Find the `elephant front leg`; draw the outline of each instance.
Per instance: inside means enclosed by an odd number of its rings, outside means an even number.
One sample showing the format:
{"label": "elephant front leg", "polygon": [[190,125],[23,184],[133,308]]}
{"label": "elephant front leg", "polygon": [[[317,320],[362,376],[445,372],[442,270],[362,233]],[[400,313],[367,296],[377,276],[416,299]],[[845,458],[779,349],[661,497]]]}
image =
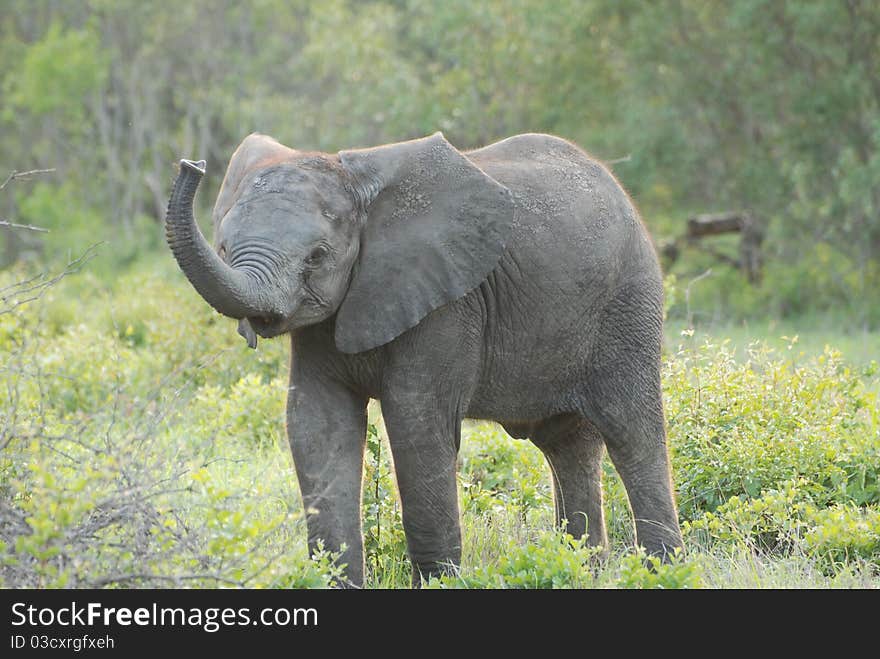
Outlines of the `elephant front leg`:
{"label": "elephant front leg", "polygon": [[419,414],[416,407],[398,400],[394,402],[383,402],[383,413],[392,451],[397,482],[401,500],[403,524],[413,571],[412,586],[417,587],[430,577],[448,573],[461,563],[461,538],[456,477],[457,449],[456,428],[432,415]]}
{"label": "elephant front leg", "polygon": [[322,542],[325,549],[334,552],[342,552],[338,562],[347,566],[345,570],[346,586],[363,587],[364,567],[361,505],[364,451],[366,432],[366,398],[356,395],[343,385],[311,369],[298,368],[295,359],[289,388],[287,429],[307,521],[309,550],[313,553]]}

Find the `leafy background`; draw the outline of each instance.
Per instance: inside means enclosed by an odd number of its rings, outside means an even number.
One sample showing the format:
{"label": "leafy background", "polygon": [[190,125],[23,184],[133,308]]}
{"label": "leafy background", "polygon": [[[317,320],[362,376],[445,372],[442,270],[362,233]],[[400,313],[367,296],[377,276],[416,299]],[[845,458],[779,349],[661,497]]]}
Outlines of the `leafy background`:
{"label": "leafy background", "polygon": [[[670,587],[877,586],[880,558],[878,374],[880,289],[880,7],[876,2],[672,1],[487,0],[281,1],[5,0],[0,26],[0,171],[55,168],[50,174],[8,181],[0,192],[0,219],[50,229],[48,234],[0,228],[0,584],[7,586],[326,586],[339,577],[331,555],[308,558],[299,498],[284,438],[283,405],[288,359],[283,341],[263,342],[257,355],[244,349],[231,324],[208,309],[179,275],[163,244],[161,221],[178,158],[207,158],[210,169],[198,201],[205,218],[232,149],[251,131],[265,132],[294,147],[330,151],[422,136],[439,129],[462,150],[527,130],[551,132],[573,140],[611,165],[640,208],[658,246],[682,233],[686,218],[696,213],[748,209],[766,228],[764,278],[756,285],[703,252],[688,249],[667,271],[667,334],[663,376],[673,466],[688,552],[669,566],[652,566],[632,547],[632,525],[623,491],[609,463],[604,482],[613,553],[601,564],[582,543],[553,531],[549,476],[537,450],[487,423],[466,423],[460,465],[465,554],[461,575],[430,584],[437,587]],[[373,404],[365,474],[364,517],[370,587],[406,587],[410,574],[380,407]],[[720,237],[717,249],[735,252],[735,237]]]}

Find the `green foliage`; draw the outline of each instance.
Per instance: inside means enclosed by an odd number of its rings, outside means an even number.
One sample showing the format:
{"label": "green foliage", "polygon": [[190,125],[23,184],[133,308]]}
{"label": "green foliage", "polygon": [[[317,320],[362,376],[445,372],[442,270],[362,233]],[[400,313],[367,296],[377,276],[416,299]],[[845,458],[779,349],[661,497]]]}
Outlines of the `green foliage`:
{"label": "green foliage", "polygon": [[389,458],[390,450],[376,423],[368,424],[363,496],[364,525],[364,546],[366,566],[377,586],[406,585],[411,577],[411,568],[407,555],[406,542],[402,524],[401,511],[394,483],[394,476]]}
{"label": "green foliage", "polygon": [[880,509],[876,506],[861,508],[850,505],[836,505],[830,508],[810,510],[803,536],[808,554],[821,557],[828,565],[831,571],[838,569],[850,562],[861,559],[875,566],[880,564]]}
{"label": "green foliage", "polygon": [[554,531],[543,531],[525,545],[508,545],[496,564],[479,567],[471,573],[433,580],[429,585],[436,588],[492,588],[537,589],[582,588],[591,586],[593,579],[589,564],[596,559],[597,551],[586,546],[584,540],[575,540],[569,535]]}
{"label": "green foliage", "polygon": [[[707,254],[688,253],[686,269],[677,265],[669,276],[676,278],[679,288],[683,288],[696,278],[693,274],[711,270],[711,275],[692,286],[689,300],[678,297],[667,303],[668,317],[675,319],[685,319],[689,310],[696,325],[717,319],[759,321],[767,317],[791,318],[798,322],[810,315],[821,314],[833,315],[854,326],[876,327],[880,318],[880,308],[865,298],[865,293],[874,281],[880,281],[880,266],[876,260],[861,262],[851,256],[846,249],[824,240],[798,247],[797,258],[793,260],[772,254],[766,258],[761,281],[754,285],[746,285],[741,271],[719,263]],[[735,257],[737,253],[736,239],[731,236],[716,239],[713,245],[719,251]],[[766,244],[788,244],[792,237],[780,228],[773,230]]]}
{"label": "green foliage", "polygon": [[827,507],[817,507],[809,493],[808,483],[799,480],[786,483],[778,490],[771,490],[756,498],[733,497],[713,513],[706,513],[692,523],[685,525],[686,535],[699,542],[750,548],[755,551],[774,554],[800,553],[831,575],[851,562],[866,561],[876,569],[880,562],[880,511],[876,505],[860,507],[851,503],[843,504],[834,503]]}
{"label": "green foliage", "polygon": [[105,237],[107,229],[94,211],[83,204],[81,196],[70,182],[59,184],[54,183],[38,182],[20,194],[19,221],[48,229],[49,233],[44,237],[44,246],[48,247],[49,255],[55,257],[69,257],[70,245],[82,246],[83,251],[90,243],[98,242]]}
{"label": "green foliage", "polygon": [[182,286],[170,287],[149,267],[118,278],[117,289],[102,291],[87,274],[51,288],[43,300],[0,315],[0,355],[6,397],[0,409],[0,581],[6,587],[172,586],[326,587],[339,578],[340,570],[326,551],[310,559],[305,541],[304,522],[283,432],[283,367],[267,345],[274,380],[261,377],[259,363],[236,341],[237,352],[225,345],[235,338],[234,322],[213,323],[214,313],[188,313],[181,302]]}
{"label": "green foliage", "polygon": [[685,560],[681,555],[677,555],[668,562],[661,562],[660,558],[655,556],[646,556],[642,549],[637,552],[624,557],[621,561],[619,578],[616,584],[619,588],[642,589],[689,589],[702,587],[702,567],[700,563],[692,560]]}
{"label": "green foliage", "polygon": [[549,473],[542,455],[526,441],[512,442],[498,425],[482,422],[473,426],[465,439],[460,462],[461,474],[462,508],[478,515],[504,509],[517,511],[522,520],[527,520],[542,508],[552,504]]}
{"label": "green foliage", "polygon": [[637,143],[632,183],[638,199],[644,189],[649,207],[653,207],[653,190],[671,191],[680,216],[673,234],[682,233],[684,209],[706,212],[723,208],[750,208],[767,224],[766,255],[768,271],[759,291],[748,291],[741,276],[689,249],[676,267],[683,281],[714,265],[715,276],[701,286],[705,294],[696,308],[751,318],[771,310],[787,314],[830,308],[877,325],[877,307],[865,300],[878,285],[877,259],[880,198],[865,178],[877,181],[880,146],[880,97],[870,81],[875,58],[874,36],[880,26],[880,11],[875,3],[817,3],[809,5],[783,5],[767,0],[737,0],[720,8],[706,2],[654,3],[617,9],[626,43],[625,56],[631,64],[624,85],[632,94],[655,101],[636,104],[626,116]]}
{"label": "green foliage", "polygon": [[4,85],[8,106],[3,109],[4,119],[10,119],[15,111],[24,112],[43,117],[51,115],[65,123],[65,127],[78,137],[84,134],[76,125],[85,119],[89,102],[107,81],[109,63],[108,53],[102,49],[99,35],[92,27],[83,29],[64,28],[59,21],[53,21],[43,37],[29,46],[18,69],[12,69]]}
{"label": "green foliage", "polygon": [[[865,560],[877,566],[877,511],[880,498],[880,429],[874,364],[858,369],[851,367],[832,348],[811,359],[781,357],[764,346],[751,345],[745,362],[735,361],[728,347],[706,344],[699,347],[684,347],[668,362],[664,375],[675,476],[686,541],[711,546],[747,547],[754,551],[780,555],[801,554],[832,573],[847,561]],[[796,343],[796,337],[789,343],[789,351]]]}
{"label": "green foliage", "polygon": [[[224,447],[224,457],[205,460],[212,452],[206,445],[164,433],[153,412],[141,412],[140,422],[148,427],[141,436],[118,420],[101,416],[77,422],[69,419],[30,425],[31,439],[6,448],[3,463],[5,490],[2,512],[5,522],[14,524],[14,534],[0,556],[0,581],[7,587],[68,587],[176,585],[180,586],[327,587],[340,575],[326,552],[309,560],[301,535],[301,512],[279,498],[280,477],[288,472],[278,454],[269,461],[281,474],[257,473],[254,468],[233,474],[221,461],[247,462],[246,452],[235,458],[235,447]],[[12,466],[26,460],[26,470]],[[113,412],[123,418],[117,403]]]}
{"label": "green foliage", "polygon": [[870,389],[860,373],[842,361],[840,354],[830,349],[805,363],[779,357],[765,347],[751,346],[746,363],[735,361],[728,347],[708,344],[698,348],[683,348],[666,362],[665,379],[669,430],[679,491],[679,506],[686,519],[692,519],[704,512],[711,512],[732,497],[743,494],[752,499],[797,477],[803,479],[797,489],[808,489],[822,506],[832,502],[862,505],[880,502],[878,468],[880,453],[880,421],[876,392]]}
{"label": "green foliage", "polygon": [[686,534],[695,533],[698,537],[702,531],[715,541],[747,546],[770,552],[786,552],[791,550],[798,538],[803,519],[805,494],[799,490],[808,484],[802,480],[793,480],[785,483],[778,489],[771,489],[753,498],[738,495],[732,497],[714,511],[705,513],[691,523],[685,523],[684,530]]}
{"label": "green foliage", "polygon": [[202,432],[210,433],[218,441],[239,438],[252,442],[256,448],[263,448],[284,446],[283,427],[278,420],[283,419],[286,384],[279,378],[267,383],[255,374],[248,374],[231,385],[208,385],[201,387],[194,399],[195,409],[195,426]]}
{"label": "green foliage", "polygon": [[[666,2],[404,2],[155,2],[93,0],[84,4],[9,0],[0,21],[0,151],[10,156],[5,169],[57,167],[52,178],[11,183],[0,197],[3,218],[49,228],[43,252],[48,272],[100,240],[107,243],[84,272],[46,291],[43,300],[0,315],[0,366],[5,394],[0,406],[0,584],[43,587],[180,585],[327,586],[340,576],[329,554],[310,559],[283,429],[287,347],[284,341],[262,342],[257,353],[245,349],[231,322],[207,308],[176,271],[162,244],[161,220],[176,159],[205,156],[210,169],[197,203],[209,207],[232,149],[251,130],[265,131],[298,148],[329,150],[400,140],[441,130],[462,149],[520,132],[548,131],[570,138],[604,159],[632,156],[615,166],[657,240],[679,235],[692,212],[748,208],[767,224],[765,279],[747,287],[740,273],[695,250],[686,250],[666,280],[668,318],[696,325],[720,318],[796,317],[797,326],[784,346],[699,344],[689,326],[683,346],[667,350],[663,377],[675,482],[689,553],[666,565],[627,550],[634,534],[625,494],[609,461],[603,467],[612,555],[602,564],[584,544],[553,532],[549,474],[539,450],[487,423],[465,424],[460,475],[465,559],[461,574],[432,584],[441,587],[693,587],[729,584],[732,573],[745,585],[877,585],[880,436],[876,334],[844,335],[845,326],[877,327],[880,278],[880,105],[875,76],[880,10],[876,3]],[[373,586],[408,586],[410,575],[390,454],[378,411],[371,411],[363,501],[368,578]],[[14,304],[5,287],[35,274],[35,264],[0,272],[3,305]],[[832,320],[795,343],[818,310]],[[844,342],[861,356],[847,360],[824,344]],[[718,249],[735,255],[734,239],[716,242]]]}
{"label": "green foliage", "polygon": [[[54,3],[7,0],[10,8],[0,21],[1,152],[15,155],[6,168],[57,167],[64,186],[51,201],[45,189],[23,188],[16,193],[33,224],[63,218],[72,231],[48,236],[52,247],[80,253],[95,235],[115,242],[124,235],[136,251],[156,245],[158,232],[146,230],[142,218],[161,219],[175,160],[181,157],[206,157],[209,168],[201,202],[207,206],[219,186],[224,164],[237,143],[253,129],[269,133],[298,148],[333,151],[420,136],[442,129],[455,145],[468,149],[519,132],[546,131],[574,140],[604,160],[629,156],[614,169],[633,195],[658,241],[680,235],[689,214],[747,208],[766,225],[766,274],[760,287],[746,286],[741,274],[696,250],[685,249],[673,271],[683,285],[711,266],[714,274],[697,288],[690,307],[697,313],[753,318],[769,312],[786,315],[830,309],[876,327],[880,317],[869,295],[880,286],[880,195],[880,96],[874,81],[880,4],[867,2],[795,4],[758,0],[628,3],[535,0],[356,2],[351,0],[242,3],[193,0],[185,5],[131,0]],[[194,36],[212,48],[192,49]],[[722,238],[720,250],[736,254]],[[684,311],[672,303],[672,316]]]}
{"label": "green foliage", "polygon": [[664,277],[663,283],[664,289],[664,320],[668,317],[670,309],[672,309],[676,304],[679,294],[678,281],[675,274],[669,274]]}
{"label": "green foliage", "polygon": [[[8,394],[0,405],[0,576],[5,586],[53,587],[182,585],[277,587],[324,587],[340,577],[330,555],[309,559],[303,517],[284,432],[286,342],[261,342],[258,352],[247,350],[231,322],[205,307],[168,258],[144,261],[107,283],[88,271],[64,279],[38,301],[0,315],[0,367]],[[632,521],[623,489],[609,461],[605,465],[605,498],[611,543],[610,557],[601,560],[588,546],[554,531],[550,477],[542,453],[527,440],[512,440],[495,423],[467,422],[463,430],[460,469],[464,561],[460,573],[431,584],[436,587],[538,588],[875,585],[880,568],[880,485],[880,425],[878,368],[874,361],[855,366],[830,348],[812,355],[799,348],[808,341],[791,338],[779,348],[698,342],[693,334],[666,354],[663,378],[673,470],[688,553],[665,565],[632,551]],[[368,584],[377,587],[408,587],[410,572],[390,452],[377,407],[371,407],[365,466],[363,511]],[[0,286],[27,273],[5,272]]]}

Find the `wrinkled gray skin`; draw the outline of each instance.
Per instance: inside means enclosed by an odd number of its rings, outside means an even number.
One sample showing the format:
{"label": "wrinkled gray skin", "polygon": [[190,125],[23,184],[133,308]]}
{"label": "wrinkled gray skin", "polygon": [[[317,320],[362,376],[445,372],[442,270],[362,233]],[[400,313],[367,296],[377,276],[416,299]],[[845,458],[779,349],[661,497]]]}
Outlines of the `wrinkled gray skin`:
{"label": "wrinkled gray skin", "polygon": [[254,348],[258,338],[290,334],[292,350],[287,429],[307,516],[310,547],[320,539],[332,551],[347,546],[342,556],[350,585],[361,586],[364,568],[360,505],[368,398],[380,399],[392,449],[414,582],[460,563],[461,541],[456,484],[456,460],[463,417],[498,420],[512,436],[531,439],[544,453],[552,469],[557,522],[594,545],[607,546],[601,487],[601,459],[606,448],[625,485],[634,515],[638,542],[661,557],[682,544],[670,478],[659,373],[662,324],[662,282],[655,251],[631,201],[608,170],[569,142],[543,134],[518,135],[475,151],[460,153],[438,133],[423,139],[336,154],[299,153],[257,133],[246,138],[233,155],[214,209],[215,246],[208,245],[193,220],[192,200],[205,164],[182,161],[167,213],[166,234],[179,265],[201,295],[221,313],[240,320],[239,331]]}

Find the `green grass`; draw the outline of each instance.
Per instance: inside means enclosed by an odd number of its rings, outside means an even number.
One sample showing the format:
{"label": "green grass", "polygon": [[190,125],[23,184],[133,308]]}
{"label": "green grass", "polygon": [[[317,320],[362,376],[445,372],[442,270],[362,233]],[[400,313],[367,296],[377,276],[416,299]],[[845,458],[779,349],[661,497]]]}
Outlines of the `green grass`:
{"label": "green grass", "polygon": [[[854,364],[867,364],[880,358],[880,331],[849,323],[844,319],[828,314],[796,319],[765,319],[735,323],[721,322],[695,322],[693,340],[698,343],[708,340],[718,343],[726,339],[737,356],[742,356],[750,344],[760,342],[776,349],[788,351],[794,357],[806,357],[822,353],[826,346],[832,347],[841,353],[843,359]],[[666,348],[676,347],[687,337],[688,325],[684,319],[671,319],[666,322]]]}
{"label": "green grass", "polygon": [[[207,309],[163,254],[109,277],[100,267],[64,279],[40,300],[0,316],[0,356],[4,394],[0,419],[0,586],[178,586],[325,587],[339,578],[329,556],[308,559],[302,510],[283,428],[288,342],[264,340],[256,353],[247,349],[230,321]],[[645,567],[645,557],[633,550],[632,522],[624,492],[611,464],[606,461],[604,485],[611,554],[602,562],[583,544],[554,531],[549,472],[539,451],[527,441],[510,439],[495,423],[465,422],[460,459],[460,496],[464,547],[461,574],[429,584],[441,588],[673,588],[880,587],[880,420],[876,333],[838,330],[831,318],[743,326],[698,326],[692,335],[681,336],[682,325],[668,324],[663,377],[672,461],[687,552],[669,565]],[[398,502],[379,405],[372,403],[364,483],[364,525],[369,587],[408,587],[410,574]],[[16,276],[6,272],[0,288]]]}

